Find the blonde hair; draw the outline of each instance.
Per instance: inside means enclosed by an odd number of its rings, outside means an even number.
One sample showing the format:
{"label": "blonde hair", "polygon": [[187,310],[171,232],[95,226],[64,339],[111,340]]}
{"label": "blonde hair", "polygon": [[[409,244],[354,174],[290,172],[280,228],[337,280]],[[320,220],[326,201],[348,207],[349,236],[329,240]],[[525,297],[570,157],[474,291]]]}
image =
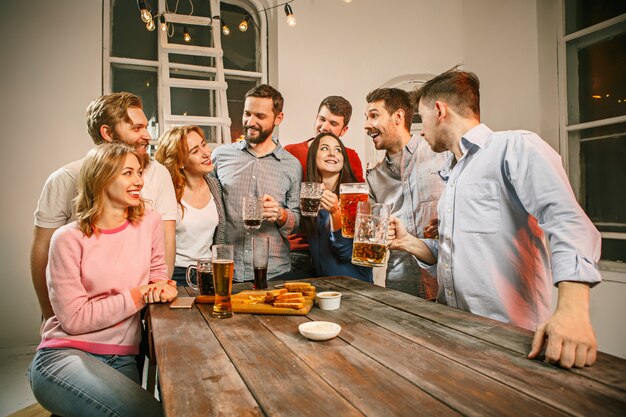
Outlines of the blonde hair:
{"label": "blonde hair", "polygon": [[[140,166],[144,168],[143,158],[130,146],[117,143],[107,143],[98,146],[89,151],[83,162],[78,179],[78,194],[74,201],[76,208],[76,218],[79,227],[87,238],[99,233],[96,223],[104,211],[104,194],[107,187],[113,182],[123,169],[126,156],[131,153],[138,159]],[[143,216],[145,209],[144,200],[140,199],[140,205],[128,207],[127,212],[127,219],[132,223],[137,221]]]}
{"label": "blonde hair", "polygon": [[181,202],[186,185],[186,178],[183,167],[189,155],[189,149],[187,144],[186,137],[190,132],[195,132],[204,140],[206,140],[204,132],[199,126],[187,125],[189,126],[181,126],[170,129],[162,134],[158,141],[157,150],[155,155],[155,159],[167,168],[171,175],[174,186],[177,202],[181,208],[182,213],[184,214],[185,209]]}

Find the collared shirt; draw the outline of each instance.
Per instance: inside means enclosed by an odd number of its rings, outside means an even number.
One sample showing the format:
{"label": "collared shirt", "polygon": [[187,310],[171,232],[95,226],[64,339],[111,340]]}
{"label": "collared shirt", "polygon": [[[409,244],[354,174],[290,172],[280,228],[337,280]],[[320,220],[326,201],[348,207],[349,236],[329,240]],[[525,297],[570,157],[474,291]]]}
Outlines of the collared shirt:
{"label": "collared shirt", "polygon": [[[597,284],[601,279],[597,265],[600,255],[600,235],[576,201],[558,155],[550,146],[534,133],[523,131],[494,132],[481,123],[466,133],[461,140],[462,158],[455,164],[454,156],[450,157],[439,173],[446,182],[446,188],[439,204],[439,241],[424,240],[438,260],[431,270],[436,269],[439,285],[438,302],[532,330],[549,317],[551,308],[551,282],[573,281]],[[544,237],[544,231],[550,243],[551,258]]]}
{"label": "collared shirt", "polygon": [[[386,203],[392,205],[391,213],[402,221],[409,233],[415,236],[423,236],[423,218],[426,207],[435,208],[445,185],[438,174],[438,170],[447,158],[448,153],[440,154],[433,152],[427,142],[418,135],[412,135],[411,139],[403,149],[399,164],[395,163],[387,157],[368,172],[366,178],[370,191],[370,199],[377,203]],[[387,268],[387,281],[420,280],[420,268],[414,257],[404,251],[391,251]],[[418,295],[423,298],[435,299],[437,291],[436,281],[428,282],[428,277],[418,285]]]}
{"label": "collared shirt", "polygon": [[[300,219],[299,199],[301,182],[301,166],[297,159],[282,148],[275,139],[276,148],[266,155],[259,157],[247,145],[246,140],[218,147],[212,153],[212,159],[215,166],[215,173],[222,186],[226,220],[226,243],[234,245],[234,258],[235,264],[234,281],[239,282],[253,280],[252,249],[252,236],[264,236],[269,238],[270,252],[268,267],[268,279],[290,271],[290,254],[287,236],[298,227]],[[271,195],[287,212],[287,222],[280,228],[276,223],[263,222],[259,230],[246,230],[243,225],[242,206],[243,196],[256,195],[260,197],[265,194]]]}

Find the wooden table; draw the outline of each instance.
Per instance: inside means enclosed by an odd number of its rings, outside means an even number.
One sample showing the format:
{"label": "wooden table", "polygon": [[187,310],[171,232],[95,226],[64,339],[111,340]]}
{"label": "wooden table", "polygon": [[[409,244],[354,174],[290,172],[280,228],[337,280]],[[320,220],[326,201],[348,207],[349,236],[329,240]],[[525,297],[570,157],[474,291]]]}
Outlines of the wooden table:
{"label": "wooden table", "polygon": [[[600,352],[595,366],[577,370],[566,370],[525,357],[530,348],[532,332],[345,277],[329,277],[311,281],[321,290],[337,290],[343,293],[340,310],[322,311],[315,306],[307,316],[280,316],[237,314],[232,319],[220,320],[210,317],[211,305],[200,305],[191,309],[169,309],[167,305],[151,305],[150,322],[159,375],[161,398],[167,416],[379,416],[456,415],[480,416],[626,415],[626,361]],[[323,320],[339,323],[343,329],[337,338],[323,342],[308,341],[298,333],[297,325],[310,320]],[[249,289],[249,285],[239,284],[234,290]]]}

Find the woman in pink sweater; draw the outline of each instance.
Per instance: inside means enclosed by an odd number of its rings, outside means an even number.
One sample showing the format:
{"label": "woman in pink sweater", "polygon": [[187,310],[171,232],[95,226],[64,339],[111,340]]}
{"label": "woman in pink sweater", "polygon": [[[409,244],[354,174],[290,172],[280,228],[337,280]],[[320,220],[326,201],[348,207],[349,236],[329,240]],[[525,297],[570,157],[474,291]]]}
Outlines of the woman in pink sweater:
{"label": "woman in pink sweater", "polygon": [[39,403],[54,414],[65,416],[159,416],[163,413],[159,402],[141,387],[135,357],[139,351],[140,331],[140,311],[149,303],[171,301],[178,294],[174,283],[169,281],[164,258],[164,238],[161,218],[157,213],[147,211],[141,198],[143,162],[133,149],[120,144],[105,144],[91,150],[84,160],[79,176],[76,203],[76,221],[59,228],[52,237],[47,270],[47,282],[51,304],[55,314],[43,323],[41,343],[30,367],[31,387]]}

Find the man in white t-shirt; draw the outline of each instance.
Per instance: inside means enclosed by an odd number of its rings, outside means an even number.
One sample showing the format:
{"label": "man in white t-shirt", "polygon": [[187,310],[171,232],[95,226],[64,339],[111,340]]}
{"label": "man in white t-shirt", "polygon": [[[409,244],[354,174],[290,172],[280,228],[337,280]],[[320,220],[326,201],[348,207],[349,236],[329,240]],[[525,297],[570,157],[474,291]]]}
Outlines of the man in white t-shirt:
{"label": "man in white t-shirt", "polygon": [[[104,95],[93,101],[87,108],[87,121],[88,131],[96,145],[108,142],[121,142],[133,146],[145,159],[147,164],[143,174],[144,186],[141,193],[150,207],[161,215],[164,225],[166,263],[171,277],[173,269],[175,253],[175,229],[177,210],[175,194],[170,175],[166,168],[157,162],[149,159],[148,148],[151,137],[147,130],[148,121],[144,113],[141,99],[134,94],[123,92]],[[73,200],[77,193],[77,180],[83,159],[69,163],[51,174],[45,184],[35,212],[35,225],[31,251],[31,276],[44,319],[54,315],[48,296],[46,281],[46,270],[50,240],[56,229],[74,220],[75,210]]]}

